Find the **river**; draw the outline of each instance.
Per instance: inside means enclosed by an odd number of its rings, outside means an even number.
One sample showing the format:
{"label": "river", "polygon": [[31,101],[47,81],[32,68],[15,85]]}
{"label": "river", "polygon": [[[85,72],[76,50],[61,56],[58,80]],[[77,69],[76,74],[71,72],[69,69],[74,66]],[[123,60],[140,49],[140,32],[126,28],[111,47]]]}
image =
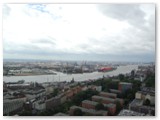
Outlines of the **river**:
{"label": "river", "polygon": [[57,75],[44,75],[28,76],[9,76],[11,77],[5,76],[3,77],[3,81],[6,82],[15,82],[19,80],[25,80],[25,82],[40,82],[38,83],[48,82],[65,81],[71,81],[73,77],[75,81],[82,81],[92,79],[102,78],[104,76],[102,75],[107,76],[114,76],[112,75],[117,76],[115,75],[130,73],[133,69],[137,70],[138,69],[138,65],[128,65],[124,66],[121,66],[117,67],[117,69],[113,71],[107,72],[94,72],[90,73],[76,74],[66,74],[58,72],[57,73],[56,71]]}

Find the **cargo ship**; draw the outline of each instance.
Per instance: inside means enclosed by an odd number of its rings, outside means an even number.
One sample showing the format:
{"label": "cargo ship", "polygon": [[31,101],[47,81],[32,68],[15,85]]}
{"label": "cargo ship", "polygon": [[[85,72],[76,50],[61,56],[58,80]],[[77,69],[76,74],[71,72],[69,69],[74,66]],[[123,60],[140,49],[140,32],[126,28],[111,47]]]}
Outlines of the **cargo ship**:
{"label": "cargo ship", "polygon": [[98,69],[98,72],[107,72],[112,71],[118,68],[115,67],[102,67]]}

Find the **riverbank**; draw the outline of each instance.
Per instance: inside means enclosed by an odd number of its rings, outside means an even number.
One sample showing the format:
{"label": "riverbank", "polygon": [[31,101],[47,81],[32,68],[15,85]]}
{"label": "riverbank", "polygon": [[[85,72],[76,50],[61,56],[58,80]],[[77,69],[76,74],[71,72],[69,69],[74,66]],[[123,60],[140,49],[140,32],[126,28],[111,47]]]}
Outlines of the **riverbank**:
{"label": "riverbank", "polygon": [[129,65],[125,66],[119,66],[116,70],[108,72],[94,72],[90,73],[76,74],[66,74],[59,72],[55,72],[58,74],[54,75],[53,74],[45,75],[40,75],[18,76],[13,76],[7,77],[9,76],[3,76],[3,81],[6,82],[15,82],[19,80],[25,80],[25,82],[37,82],[42,83],[47,81],[50,82],[65,81],[69,82],[70,81],[74,78],[75,81],[86,81],[92,79],[96,79],[109,76],[115,76],[121,74],[125,74],[129,73],[133,70],[135,69],[136,70],[138,69],[138,65]]}
{"label": "riverbank", "polygon": [[56,75],[56,73],[52,74],[52,73],[47,74],[45,73],[19,73],[21,74],[8,75],[2,75],[7,77],[18,76],[33,76],[46,75]]}

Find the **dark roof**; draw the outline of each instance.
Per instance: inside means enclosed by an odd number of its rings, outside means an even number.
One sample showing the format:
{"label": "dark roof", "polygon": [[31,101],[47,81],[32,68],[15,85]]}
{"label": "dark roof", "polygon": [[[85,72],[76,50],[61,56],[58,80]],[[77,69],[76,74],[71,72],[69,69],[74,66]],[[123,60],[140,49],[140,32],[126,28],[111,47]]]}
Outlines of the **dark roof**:
{"label": "dark roof", "polygon": [[115,102],[115,99],[105,97],[99,96],[94,95],[94,96],[91,97],[94,98],[101,99],[105,100]]}

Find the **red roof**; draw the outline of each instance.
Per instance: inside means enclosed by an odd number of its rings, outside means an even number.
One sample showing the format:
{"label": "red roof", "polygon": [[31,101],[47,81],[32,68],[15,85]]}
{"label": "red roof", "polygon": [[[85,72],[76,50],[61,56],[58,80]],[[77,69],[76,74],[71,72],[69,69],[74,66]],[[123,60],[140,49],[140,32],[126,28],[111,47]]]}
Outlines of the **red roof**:
{"label": "red roof", "polygon": [[110,67],[104,67],[99,70],[105,71],[112,70],[112,68]]}

